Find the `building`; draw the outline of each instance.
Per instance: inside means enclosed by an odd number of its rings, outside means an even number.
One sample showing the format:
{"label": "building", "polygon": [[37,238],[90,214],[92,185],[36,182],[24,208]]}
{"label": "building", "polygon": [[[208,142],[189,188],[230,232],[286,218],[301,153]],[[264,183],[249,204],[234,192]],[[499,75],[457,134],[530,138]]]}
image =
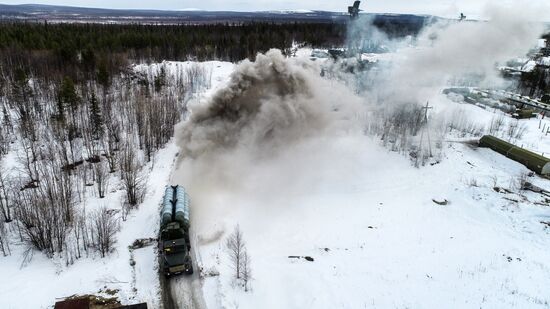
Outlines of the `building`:
{"label": "building", "polygon": [[147,309],[147,304],[145,303],[130,305],[122,305],[115,299],[109,299],[105,300],[100,297],[91,296],[87,296],[73,297],[55,303],[54,309]]}

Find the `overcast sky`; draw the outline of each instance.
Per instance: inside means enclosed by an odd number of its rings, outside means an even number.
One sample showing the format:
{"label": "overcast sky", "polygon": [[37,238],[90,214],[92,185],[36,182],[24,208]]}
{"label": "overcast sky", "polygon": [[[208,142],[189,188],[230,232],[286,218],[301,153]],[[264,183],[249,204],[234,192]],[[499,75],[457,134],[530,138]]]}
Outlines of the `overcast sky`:
{"label": "overcast sky", "polygon": [[[262,0],[139,0],[71,0],[0,0],[0,3],[9,4],[38,3],[47,4],[110,8],[153,9],[163,9],[174,10],[191,9],[245,11],[284,10],[294,10],[301,9],[316,10],[345,11],[347,6],[351,4],[353,0]],[[385,13],[411,13],[430,14],[448,17],[457,15],[462,12],[469,16],[476,17],[484,16],[483,11],[485,4],[491,1],[500,5],[508,5],[514,1],[519,2],[519,0],[502,0],[498,1],[490,0],[366,0],[362,0],[362,8],[368,12]],[[521,0],[520,4],[530,4],[540,5],[550,3],[550,0]]]}

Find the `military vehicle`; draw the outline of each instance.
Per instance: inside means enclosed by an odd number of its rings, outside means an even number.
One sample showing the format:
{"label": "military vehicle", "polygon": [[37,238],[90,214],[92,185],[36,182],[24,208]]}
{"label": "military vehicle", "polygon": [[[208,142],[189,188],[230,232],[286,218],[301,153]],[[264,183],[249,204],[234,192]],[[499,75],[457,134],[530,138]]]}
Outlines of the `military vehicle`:
{"label": "military vehicle", "polygon": [[162,270],[166,277],[181,274],[192,274],[193,270],[190,252],[191,248],[190,244],[189,229],[190,225],[189,218],[189,199],[188,195],[183,187],[177,185],[167,187],[164,194],[161,216],[160,237],[159,244],[161,264]]}

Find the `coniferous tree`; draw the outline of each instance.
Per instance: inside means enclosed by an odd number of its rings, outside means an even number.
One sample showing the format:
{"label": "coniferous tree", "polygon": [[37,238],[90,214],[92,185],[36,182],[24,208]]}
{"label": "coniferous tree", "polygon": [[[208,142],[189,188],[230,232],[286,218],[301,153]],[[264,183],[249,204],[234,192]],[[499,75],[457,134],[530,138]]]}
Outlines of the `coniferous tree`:
{"label": "coniferous tree", "polygon": [[29,78],[26,71],[21,68],[17,68],[14,73],[12,84],[11,101],[14,103],[16,111],[20,120],[23,137],[28,137],[36,141],[36,133],[34,129],[34,125],[32,120],[33,116],[32,114],[34,110],[31,102],[33,94],[33,92],[29,84]]}
{"label": "coniferous tree", "polygon": [[102,137],[104,132],[103,127],[103,119],[98,101],[94,92],[92,92],[90,100],[90,109],[89,107],[90,114],[90,120],[92,127],[92,134],[93,138],[97,140],[101,138]]}
{"label": "coniferous tree", "polygon": [[110,84],[109,79],[109,75],[106,62],[105,60],[102,60],[98,66],[97,81],[100,85],[104,87],[104,89],[109,87]]}
{"label": "coniferous tree", "polygon": [[159,75],[156,76],[154,82],[155,90],[156,92],[160,92],[163,86],[164,88],[166,80],[166,74],[165,69],[166,68],[162,67],[161,68]]}
{"label": "coniferous tree", "polygon": [[75,85],[73,81],[70,77],[66,76],[63,80],[59,93],[59,98],[63,104],[64,104],[69,107],[72,111],[76,110],[79,98],[76,92]]}

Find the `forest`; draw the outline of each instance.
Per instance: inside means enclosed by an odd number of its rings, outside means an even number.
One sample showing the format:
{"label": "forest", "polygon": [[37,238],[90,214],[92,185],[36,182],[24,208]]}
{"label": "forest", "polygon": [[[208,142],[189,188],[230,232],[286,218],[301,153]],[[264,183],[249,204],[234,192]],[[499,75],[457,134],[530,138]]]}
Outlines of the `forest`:
{"label": "forest", "polygon": [[[65,24],[0,22],[0,161],[4,163],[0,166],[0,253],[10,254],[8,235],[17,235],[20,241],[29,245],[29,251],[38,250],[50,257],[60,256],[68,265],[83,256],[108,255],[112,250],[120,223],[142,200],[145,193],[148,169],[154,165],[155,155],[174,135],[174,126],[186,115],[186,101],[203,87],[209,87],[213,67],[198,62],[172,67],[163,60],[186,61],[219,60],[237,62],[276,47],[289,55],[296,44],[318,47],[342,46],[345,39],[346,25],[325,23],[292,23],[282,24],[264,23],[197,25],[151,25]],[[90,200],[108,198],[114,192],[124,192],[122,212],[118,214],[105,207],[86,209]]]}
{"label": "forest", "polygon": [[[246,58],[253,59],[258,52],[264,52],[272,48],[278,48],[288,54],[294,42],[317,47],[329,47],[342,46],[345,39],[346,25],[342,24],[314,23],[299,23],[277,24],[264,23],[197,25],[142,25],[138,24],[122,25],[94,24],[51,24],[45,23],[0,23],[0,49],[4,56],[0,65],[14,67],[32,67],[35,74],[43,76],[56,72],[62,75],[69,75],[73,78],[88,79],[100,65],[105,65],[114,70],[122,68],[129,62],[158,62],[164,60],[182,61],[191,60],[215,60],[236,62]],[[84,76],[76,76],[79,70]]]}
{"label": "forest", "polygon": [[[16,23],[0,23],[0,160],[7,164],[0,165],[0,253],[10,254],[8,235],[15,235],[31,249],[42,251],[49,257],[60,256],[69,264],[83,256],[95,255],[106,256],[112,251],[120,218],[124,219],[142,201],[145,191],[148,169],[154,165],[155,155],[174,135],[174,127],[186,114],[186,101],[211,82],[212,68],[206,63],[194,62],[175,67],[161,61],[214,60],[237,62],[276,47],[289,56],[296,45],[317,48],[343,47],[347,24],[337,23],[263,23],[196,25],[139,25]],[[102,199],[124,191],[122,213],[105,208],[89,210],[85,206],[90,199]],[[419,33],[422,23],[410,23],[411,27],[393,27],[391,23],[383,23],[375,19],[373,23],[393,36]]]}
{"label": "forest", "polygon": [[[32,68],[35,75],[51,75],[53,71],[65,75],[71,75],[73,79],[78,78],[76,71],[82,71],[84,79],[89,79],[89,73],[97,69],[102,63],[112,69],[124,67],[127,61],[139,63],[167,60],[181,61],[190,60],[215,60],[236,62],[248,58],[252,60],[258,52],[265,52],[272,48],[278,48],[288,55],[294,43],[321,48],[342,47],[346,39],[347,24],[339,22],[327,23],[328,22],[309,23],[303,22],[281,23],[256,22],[235,24],[157,25],[135,24],[57,24],[25,22],[2,22],[0,26],[0,50],[3,56],[0,65],[13,67]],[[427,21],[424,17],[406,16],[376,16],[367,21],[393,38],[418,34]]]}

